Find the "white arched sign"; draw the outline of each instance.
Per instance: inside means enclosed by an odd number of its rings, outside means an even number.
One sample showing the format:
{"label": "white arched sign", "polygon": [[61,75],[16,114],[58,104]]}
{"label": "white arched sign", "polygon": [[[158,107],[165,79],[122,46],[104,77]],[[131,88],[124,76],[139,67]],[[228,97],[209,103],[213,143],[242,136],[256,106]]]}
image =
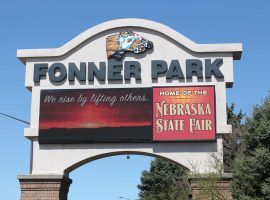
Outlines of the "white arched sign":
{"label": "white arched sign", "polygon": [[[82,165],[93,160],[112,155],[127,154],[141,154],[162,157],[180,164],[191,170],[191,164],[196,163],[200,172],[210,169],[208,163],[211,153],[223,154],[222,134],[231,134],[231,126],[227,124],[226,107],[226,88],[233,87],[233,60],[239,60],[242,52],[242,44],[197,44],[174,30],[162,24],[142,19],[120,19],[103,23],[87,30],[59,48],[17,50],[17,57],[26,65],[26,74],[25,85],[32,93],[31,118],[30,127],[25,129],[24,136],[31,140],[31,170],[29,175],[19,176],[22,193],[22,199],[27,199],[28,184],[35,188],[35,183],[60,183],[59,190],[55,199],[65,199],[68,189],[62,189],[69,181],[68,176],[69,172]],[[45,195],[32,191],[31,195]]]}

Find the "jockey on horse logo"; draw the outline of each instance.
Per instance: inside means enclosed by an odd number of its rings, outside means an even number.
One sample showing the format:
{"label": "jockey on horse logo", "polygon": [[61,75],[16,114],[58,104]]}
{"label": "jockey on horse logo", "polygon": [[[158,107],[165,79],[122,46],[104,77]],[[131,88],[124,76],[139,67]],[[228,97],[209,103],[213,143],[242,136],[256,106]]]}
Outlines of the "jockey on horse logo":
{"label": "jockey on horse logo", "polygon": [[153,49],[153,43],[150,41],[137,34],[132,31],[128,31],[124,32],[120,32],[119,34],[112,35],[107,37],[106,40],[106,45],[107,57],[108,59],[113,58],[114,58],[120,61],[122,58],[125,52],[132,52],[136,54],[139,54],[144,52],[149,49]]}

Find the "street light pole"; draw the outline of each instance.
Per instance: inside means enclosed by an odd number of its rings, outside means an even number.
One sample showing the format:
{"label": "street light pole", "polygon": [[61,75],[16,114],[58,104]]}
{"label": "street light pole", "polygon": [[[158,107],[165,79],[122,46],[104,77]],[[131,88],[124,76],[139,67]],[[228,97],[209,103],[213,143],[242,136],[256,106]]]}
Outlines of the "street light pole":
{"label": "street light pole", "polygon": [[[130,199],[129,198],[120,196],[119,199],[132,200]],[[138,200],[140,199],[136,199],[134,200]]]}
{"label": "street light pole", "polygon": [[124,197],[119,197],[119,199],[122,199],[131,200],[131,199]]}

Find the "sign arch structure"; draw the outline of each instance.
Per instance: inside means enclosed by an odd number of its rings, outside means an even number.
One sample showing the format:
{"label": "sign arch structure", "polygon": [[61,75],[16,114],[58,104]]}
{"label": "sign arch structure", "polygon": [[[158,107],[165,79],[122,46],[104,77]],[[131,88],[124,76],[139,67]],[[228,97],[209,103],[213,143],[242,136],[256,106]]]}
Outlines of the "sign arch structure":
{"label": "sign arch structure", "polygon": [[[77,167],[92,160],[106,156],[127,153],[143,154],[166,158],[190,169],[192,164],[196,163],[201,173],[210,169],[208,163],[211,158],[210,153],[216,153],[222,157],[223,148],[222,135],[231,133],[232,129],[227,123],[226,108],[226,88],[231,88],[234,82],[233,71],[233,60],[240,60],[242,51],[242,44],[238,43],[226,44],[198,44],[165,25],[144,19],[119,19],[106,22],[89,29],[79,35],[59,48],[45,49],[21,49],[17,51],[17,57],[26,67],[25,85],[32,93],[32,99],[30,127],[24,130],[24,136],[31,141],[31,153],[30,174],[19,176],[22,192],[21,199],[44,199],[51,192],[52,199],[66,199],[69,185],[68,173]],[[91,112],[95,116],[100,116],[100,120],[92,118],[88,121],[81,117],[87,115]],[[30,188],[40,187],[42,183],[47,184],[48,189],[39,192]],[[82,95],[90,95],[89,102],[82,105]],[[103,127],[100,132],[89,133],[89,127],[99,128]],[[132,129],[121,129],[119,134],[119,127],[125,127],[132,124]],[[50,183],[58,183],[58,189],[51,188]],[[110,113],[116,113],[109,121],[106,115]],[[111,126],[117,130],[113,132],[105,126]],[[116,94],[116,100],[109,98],[111,94]],[[94,97],[97,92],[103,95]],[[111,104],[104,107],[98,107],[104,104]],[[96,107],[90,107],[91,102]],[[73,131],[67,132],[68,127]],[[110,107],[117,107],[116,111]],[[117,120],[112,122],[116,115]],[[137,117],[132,117],[135,113]]]}

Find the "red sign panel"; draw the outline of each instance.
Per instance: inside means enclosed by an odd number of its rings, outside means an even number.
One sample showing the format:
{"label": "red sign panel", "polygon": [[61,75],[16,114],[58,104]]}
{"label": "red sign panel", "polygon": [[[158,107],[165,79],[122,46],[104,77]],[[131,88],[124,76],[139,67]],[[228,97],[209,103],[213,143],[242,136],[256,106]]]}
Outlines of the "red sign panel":
{"label": "red sign panel", "polygon": [[198,86],[194,87],[178,87],[156,88],[153,89],[153,141],[184,141],[215,140],[216,133],[215,110],[215,90],[214,86]]}

